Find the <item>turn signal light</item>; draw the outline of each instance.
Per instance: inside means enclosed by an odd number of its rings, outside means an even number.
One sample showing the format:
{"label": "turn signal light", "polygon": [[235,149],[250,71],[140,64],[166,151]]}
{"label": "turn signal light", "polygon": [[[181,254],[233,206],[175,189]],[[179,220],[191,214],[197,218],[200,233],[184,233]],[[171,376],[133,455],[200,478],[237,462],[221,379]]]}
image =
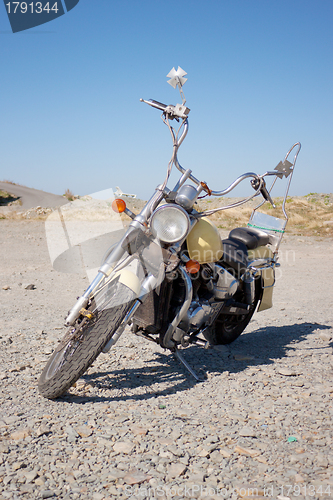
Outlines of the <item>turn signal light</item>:
{"label": "turn signal light", "polygon": [[124,200],[120,199],[115,199],[112,203],[112,207],[113,211],[117,212],[118,213],[123,213],[126,209],[126,204]]}
{"label": "turn signal light", "polygon": [[196,274],[200,269],[200,265],[198,261],[192,260],[190,260],[186,262],[186,270],[191,274]]}

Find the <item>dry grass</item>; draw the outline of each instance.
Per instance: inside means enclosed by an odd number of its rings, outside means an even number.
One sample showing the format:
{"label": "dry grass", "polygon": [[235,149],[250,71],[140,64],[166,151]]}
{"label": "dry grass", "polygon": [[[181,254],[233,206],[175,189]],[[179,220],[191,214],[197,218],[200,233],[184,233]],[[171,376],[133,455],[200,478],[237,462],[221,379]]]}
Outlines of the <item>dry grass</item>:
{"label": "dry grass", "polygon": [[71,190],[67,189],[66,190],[63,196],[67,198],[70,201],[74,201],[75,197],[75,196],[72,192]]}
{"label": "dry grass", "polygon": [[[333,237],[333,194],[321,194],[312,193],[303,197],[288,197],[286,205],[286,210],[289,217],[289,221],[287,227],[287,233],[303,236]],[[254,208],[258,202],[253,200],[246,205],[219,212],[209,217],[219,228],[228,230],[246,225]],[[34,209],[29,211],[31,213],[11,211],[10,213],[0,213],[0,218],[13,219],[24,219],[31,218],[46,219],[50,212],[42,209],[34,213]],[[208,210],[218,207],[228,205],[236,200],[232,198],[227,199],[225,198],[207,198],[209,199],[200,200],[196,207],[198,211]],[[277,208],[273,209],[269,203],[265,203],[259,210],[275,217],[282,217],[282,198],[274,198]],[[128,208],[136,214],[140,212],[145,203],[144,200],[125,198]],[[8,193],[0,191],[0,205],[7,205],[11,202],[15,202],[15,198]],[[68,189],[64,195],[70,199],[75,199],[73,193]],[[120,214],[123,221],[129,223],[129,218],[124,214]]]}
{"label": "dry grass", "polygon": [[[308,236],[324,236],[333,237],[333,204],[329,195],[309,195],[304,197],[288,197],[286,205],[286,209],[289,219],[287,227],[287,232],[299,235]],[[252,202],[251,204],[219,212],[211,216],[211,218],[219,228],[230,229],[239,226],[246,226],[255,204]],[[260,209],[260,211],[273,216],[281,218],[283,217],[281,198],[275,198],[274,201],[277,207],[275,210],[269,203],[265,203]],[[201,210],[214,208],[214,205],[218,206],[216,201],[209,203],[201,201],[199,205]],[[229,199],[223,201],[224,206],[226,201],[233,202]]]}

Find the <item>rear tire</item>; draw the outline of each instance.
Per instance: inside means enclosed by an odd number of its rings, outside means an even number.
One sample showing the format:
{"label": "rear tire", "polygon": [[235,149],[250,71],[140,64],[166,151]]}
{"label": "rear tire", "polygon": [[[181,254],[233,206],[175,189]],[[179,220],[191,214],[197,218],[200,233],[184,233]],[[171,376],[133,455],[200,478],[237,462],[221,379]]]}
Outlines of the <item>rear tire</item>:
{"label": "rear tire", "polygon": [[[135,297],[134,292],[122,284],[118,283],[114,285],[110,285],[106,293],[106,303],[110,302],[111,307],[101,310],[97,310],[91,320],[84,319],[82,323],[82,328],[78,330],[77,326],[71,327],[59,345],[55,350],[48,361],[39,379],[38,388],[41,395],[49,399],[53,399],[60,396],[77,381],[79,377],[83,374],[99,355],[105,346],[112,337],[120,325],[127,312],[133,303]],[[118,305],[112,307],[112,296]]]}
{"label": "rear tire", "polygon": [[[217,318],[207,338],[212,345],[224,345],[232,343],[240,336],[247,326],[251,319],[255,311],[262,294],[261,280],[256,281],[256,291],[254,300],[248,312],[243,315],[229,315],[221,313]],[[235,298],[236,300],[241,301],[240,298]]]}

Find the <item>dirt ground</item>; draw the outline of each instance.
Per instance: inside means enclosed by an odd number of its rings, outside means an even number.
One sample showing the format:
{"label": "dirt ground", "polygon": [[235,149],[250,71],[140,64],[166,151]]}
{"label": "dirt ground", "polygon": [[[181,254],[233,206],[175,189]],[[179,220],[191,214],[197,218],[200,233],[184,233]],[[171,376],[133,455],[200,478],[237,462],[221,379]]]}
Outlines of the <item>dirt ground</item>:
{"label": "dirt ground", "polygon": [[[194,346],[184,350],[184,357],[196,369],[207,374],[206,382],[197,383],[171,355],[151,343],[126,331],[109,355],[101,355],[78,385],[60,400],[50,401],[40,397],[37,388],[38,379],[48,357],[63,334],[63,320],[69,310],[88,285],[87,276],[61,273],[53,269],[49,258],[44,220],[0,219],[0,294],[1,298],[0,351],[0,499],[56,497],[60,499],[105,500],[130,497],[136,487],[160,487],[167,499],[169,488],[191,487],[193,491],[209,486],[211,491],[226,491],[226,498],[242,498],[237,493],[248,485],[258,487],[263,495],[274,490],[274,498],[290,490],[296,493],[287,498],[328,500],[333,486],[332,381],[333,296],[332,291],[333,241],[329,238],[286,235],[281,246],[280,262],[274,294],[274,308],[256,314],[243,335],[230,346],[220,346],[208,350]],[[143,435],[132,437],[137,426]],[[212,499],[222,498],[219,493],[212,493]],[[221,230],[223,238],[229,233]]]}

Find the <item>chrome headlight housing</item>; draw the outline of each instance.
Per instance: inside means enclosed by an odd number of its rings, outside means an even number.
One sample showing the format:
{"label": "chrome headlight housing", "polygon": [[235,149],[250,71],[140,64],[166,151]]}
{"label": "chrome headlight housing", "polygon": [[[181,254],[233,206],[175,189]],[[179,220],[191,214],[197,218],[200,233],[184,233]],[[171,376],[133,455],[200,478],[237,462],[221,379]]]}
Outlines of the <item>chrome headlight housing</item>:
{"label": "chrome headlight housing", "polygon": [[190,227],[190,220],[186,211],[177,205],[173,204],[168,204],[158,207],[154,212],[150,221],[150,227],[154,236],[164,243],[173,244],[185,238],[189,231]]}

